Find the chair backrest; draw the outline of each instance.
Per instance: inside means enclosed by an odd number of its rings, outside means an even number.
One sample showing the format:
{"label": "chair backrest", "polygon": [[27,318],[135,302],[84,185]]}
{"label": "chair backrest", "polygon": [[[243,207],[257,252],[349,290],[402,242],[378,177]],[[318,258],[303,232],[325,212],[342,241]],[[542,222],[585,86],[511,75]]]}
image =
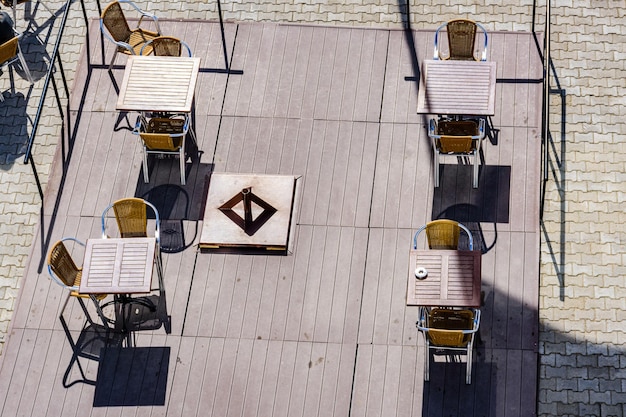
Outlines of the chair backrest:
{"label": "chair backrest", "polygon": [[101,17],[103,25],[105,26],[113,39],[119,42],[125,42],[129,39],[132,32],[119,2],[117,1],[113,1],[106,6],[102,13]]}
{"label": "chair backrest", "polygon": [[426,233],[429,246],[430,249],[457,249],[460,233],[460,228],[458,222],[452,220],[443,219],[430,222],[426,225]]}
{"label": "chair backrest", "polygon": [[13,37],[12,39],[6,42],[0,46],[0,65],[1,65],[8,61],[17,56],[18,37]]}
{"label": "chair backrest", "polygon": [[102,224],[102,237],[107,238],[106,227],[106,217],[109,209],[113,209],[121,238],[142,237],[147,237],[147,209],[151,208],[155,216],[155,237],[158,244],[160,239],[160,223],[159,214],[155,206],[149,202],[140,198],[126,198],[118,200],[108,206],[103,212],[101,220]]}
{"label": "chair backrest", "polygon": [[63,241],[58,241],[52,248],[48,256],[48,265],[51,272],[60,280],[62,284],[68,287],[73,287],[77,281],[81,273],[81,269],[77,267]]}
{"label": "chair backrest", "polygon": [[457,60],[474,60],[474,50],[477,26],[475,22],[467,19],[456,19],[448,22],[447,29],[450,59]]}
{"label": "chair backrest", "polygon": [[147,207],[143,199],[135,198],[126,198],[114,202],[112,207],[114,211],[120,234],[122,238],[133,237],[147,237]]}
{"label": "chair backrest", "polygon": [[417,242],[418,236],[422,231],[426,230],[428,244],[430,249],[449,249],[454,250],[458,249],[458,245],[461,228],[467,233],[469,242],[469,250],[473,250],[473,236],[469,229],[464,225],[455,221],[446,219],[439,219],[430,222],[420,227],[414,235],[413,240],[413,249],[417,249]]}

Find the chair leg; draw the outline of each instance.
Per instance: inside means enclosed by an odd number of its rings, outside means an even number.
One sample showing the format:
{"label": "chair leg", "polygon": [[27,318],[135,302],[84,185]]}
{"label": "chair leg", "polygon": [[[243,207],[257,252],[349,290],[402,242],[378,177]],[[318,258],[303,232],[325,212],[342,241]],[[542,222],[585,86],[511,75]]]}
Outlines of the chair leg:
{"label": "chair leg", "polygon": [[181,185],[186,185],[185,158],[185,156],[184,147],[181,147],[179,155],[180,173]]}
{"label": "chair leg", "polygon": [[479,155],[477,150],[474,154],[473,179],[473,188],[478,188],[478,181],[479,167],[478,165]]}
{"label": "chair leg", "polygon": [[429,381],[429,374],[430,354],[430,350],[429,343],[426,335],[425,348],[425,353],[424,374],[424,381]]}
{"label": "chair leg", "polygon": [[143,169],[143,172],[144,182],[147,183],[149,182],[148,163],[148,154],[146,150],[144,149]]}
{"label": "chair leg", "polygon": [[472,366],[473,358],[472,349],[470,348],[467,353],[466,375],[466,384],[471,384],[472,374]]}
{"label": "chair leg", "polygon": [[434,177],[435,187],[439,187],[439,175],[440,177],[439,170],[440,172],[439,165],[439,155],[437,151],[435,149],[434,156]]}
{"label": "chair leg", "polygon": [[26,62],[18,42],[18,57],[21,65],[26,75],[28,81],[33,85],[34,81]]}

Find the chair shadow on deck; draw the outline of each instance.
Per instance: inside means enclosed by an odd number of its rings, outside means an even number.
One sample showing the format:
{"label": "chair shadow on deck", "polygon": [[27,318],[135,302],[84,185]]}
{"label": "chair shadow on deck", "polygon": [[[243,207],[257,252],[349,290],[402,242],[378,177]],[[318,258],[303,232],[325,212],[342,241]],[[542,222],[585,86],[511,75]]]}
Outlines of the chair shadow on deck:
{"label": "chair shadow on deck", "polygon": [[93,407],[136,406],[165,405],[166,390],[171,351],[171,347],[121,347],[102,349],[100,354],[101,358],[98,369],[98,378],[95,389]]}
{"label": "chair shadow on deck", "polygon": [[[484,254],[493,248],[497,239],[497,223],[510,223],[510,186],[511,166],[495,166],[485,165],[481,166],[479,188],[471,189],[471,166],[459,165],[461,166],[445,165],[442,174],[442,186],[435,188],[433,194],[432,219],[450,219],[464,224],[471,230],[475,240],[474,247]],[[486,242],[480,223],[492,223],[495,233],[493,242]],[[459,192],[454,185],[467,184],[466,192]]]}
{"label": "chair shadow on deck", "polygon": [[[133,298],[124,303],[115,303],[115,318],[113,327],[107,327],[87,320],[75,341],[63,316],[60,317],[61,324],[72,350],[72,356],[64,374],[62,382],[65,389],[79,383],[98,386],[100,378],[93,380],[88,378],[80,359],[84,359],[98,362],[101,368],[105,350],[110,349],[120,349],[123,345],[124,340],[133,340],[133,346],[137,331],[145,331],[156,330],[163,326],[167,334],[171,333],[171,318],[167,312],[165,293],[161,291],[159,295],[155,295]],[[76,364],[79,374],[78,378],[73,371]]]}

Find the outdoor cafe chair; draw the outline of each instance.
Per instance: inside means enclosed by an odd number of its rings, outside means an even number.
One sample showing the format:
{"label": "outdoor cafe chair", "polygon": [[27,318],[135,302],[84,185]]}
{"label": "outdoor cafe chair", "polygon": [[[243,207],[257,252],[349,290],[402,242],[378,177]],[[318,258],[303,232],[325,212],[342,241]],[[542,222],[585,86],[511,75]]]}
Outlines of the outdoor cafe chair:
{"label": "outdoor cafe chair", "polygon": [[187,56],[191,57],[192,53],[188,44],[177,38],[170,36],[160,36],[149,41],[141,48],[140,55],[147,55],[151,52],[156,56],[173,56],[177,57],[182,56],[183,48],[186,52]]}
{"label": "outdoor cafe chair", "polygon": [[480,151],[482,140],[485,135],[485,121],[482,117],[478,122],[471,120],[441,120],[438,122],[434,119],[430,119],[428,134],[433,141],[434,159],[434,177],[435,187],[439,187],[440,177],[439,168],[441,155],[465,156],[473,158],[473,188],[478,188],[479,161]]}
{"label": "outdoor cafe chair", "polygon": [[[33,79],[21,50],[19,43],[22,35],[13,28],[12,28],[14,36],[10,39],[0,45],[0,68],[9,67],[9,70],[12,70],[11,65],[19,61],[21,67],[28,81],[32,84],[34,83]],[[4,97],[0,93],[0,101],[4,101]]]}
{"label": "outdoor cafe chair", "polygon": [[480,309],[429,308],[421,307],[419,319],[416,324],[419,331],[423,333],[425,340],[424,380],[429,381],[431,351],[444,353],[448,351],[457,352],[465,352],[466,358],[466,384],[471,384],[474,340],[480,324]]}
{"label": "outdoor cafe chair", "polygon": [[148,160],[149,154],[172,155],[178,155],[180,168],[180,180],[182,185],[186,184],[185,176],[186,178],[185,166],[186,162],[185,151],[185,139],[189,129],[190,120],[187,114],[183,115],[176,115],[168,117],[153,117],[149,121],[144,117],[139,117],[133,133],[138,135],[142,141],[144,153],[143,164],[143,174],[145,183],[149,183]]}
{"label": "outdoor cafe chair", "polygon": [[101,219],[102,227],[102,238],[108,238],[106,223],[109,209],[113,209],[120,237],[125,238],[144,237],[148,237],[148,209],[151,209],[155,217],[155,231],[154,235],[158,249],[160,242],[160,222],[158,210],[153,204],[143,199],[131,197],[120,199],[112,203],[103,211]]}
{"label": "outdoor cafe chair", "polygon": [[443,219],[439,219],[430,222],[420,227],[415,234],[413,240],[413,249],[417,249],[417,240],[420,233],[425,230],[427,238],[429,249],[457,250],[459,245],[460,235],[460,231],[462,230],[467,233],[469,242],[468,246],[470,251],[473,250],[473,239],[471,231],[464,225],[453,220]]}
{"label": "outdoor cafe chair", "polygon": [[[100,28],[104,36],[116,45],[116,49],[109,66],[109,71],[114,64],[118,51],[128,55],[139,55],[143,47],[146,43],[160,35],[160,29],[157,16],[146,12],[139,8],[136,4],[129,0],[117,0],[108,4],[103,11],[100,20]],[[132,6],[141,15],[136,27],[132,30],[121,7],[121,3],[126,3]],[[146,30],[139,27],[145,17],[153,21],[157,31]],[[147,49],[145,54],[149,54],[151,50]]]}
{"label": "outdoor cafe chair", "polygon": [[[468,19],[455,19],[447,22],[438,27],[435,33],[434,48],[434,54],[433,59],[437,60],[441,59],[486,61],[488,44],[488,34],[484,27],[478,23]],[[477,57],[474,51],[477,32],[477,28],[481,30],[484,36],[484,41],[482,51]],[[447,54],[442,53],[442,49],[440,33],[445,27],[447,30],[448,50]]]}
{"label": "outdoor cafe chair", "polygon": [[74,297],[78,299],[80,305],[86,316],[89,323],[93,325],[94,323],[83,301],[86,298],[91,298],[104,325],[108,327],[108,323],[114,322],[105,316],[102,309],[101,301],[107,297],[107,294],[97,294],[93,295],[81,293],[79,291],[82,274],[82,267],[78,267],[72,257],[64,242],[68,241],[73,241],[84,247],[84,243],[74,238],[66,237],[55,243],[49,253],[47,262],[49,275],[54,282],[65,288],[69,291],[68,296],[62,307],[59,318],[63,321],[63,312],[66,307],[70,297]]}

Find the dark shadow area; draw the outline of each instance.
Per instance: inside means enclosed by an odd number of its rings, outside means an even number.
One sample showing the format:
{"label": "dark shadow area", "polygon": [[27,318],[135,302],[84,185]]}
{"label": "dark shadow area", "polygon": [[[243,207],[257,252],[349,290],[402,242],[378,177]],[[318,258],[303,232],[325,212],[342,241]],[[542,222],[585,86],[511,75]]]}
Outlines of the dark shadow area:
{"label": "dark shadow area", "polygon": [[[61,323],[73,353],[69,364],[64,374],[62,383],[66,389],[78,383],[84,383],[90,385],[96,385],[96,381],[88,379],[84,371],[84,368],[80,361],[81,357],[83,359],[100,362],[102,349],[109,347],[121,346],[123,335],[112,331],[104,326],[86,321],[84,326],[76,340],[74,340],[65,320],[61,317]],[[75,373],[72,372],[75,364],[79,372],[79,377],[75,379]]]}
{"label": "dark shadow area", "polygon": [[168,253],[175,253],[180,252],[192,245],[197,236],[198,230],[198,219],[192,219],[195,223],[194,233],[192,237],[186,238],[184,232],[184,220],[189,220],[189,195],[185,189],[180,186],[171,184],[164,184],[153,188],[144,193],[141,197],[154,205],[159,211],[161,231],[160,239],[162,251]]}
{"label": "dark shadow area", "polygon": [[202,219],[204,214],[204,200],[208,185],[208,177],[213,168],[213,164],[197,163],[186,163],[186,185],[170,184],[170,178],[178,178],[179,163],[177,157],[163,158],[149,158],[150,183],[144,183],[142,173],[138,176],[135,196],[146,199],[157,207],[163,225],[163,220],[184,220],[197,221]]}
{"label": "dark shadow area", "polygon": [[478,188],[472,188],[472,165],[454,165],[442,164],[441,180],[440,187],[434,188],[433,199],[432,219],[443,218],[448,218],[464,223],[468,222],[509,223],[510,217],[510,188],[511,166],[500,166],[484,165],[480,167]]}
{"label": "dark shadow area", "polygon": [[474,354],[475,358],[473,370],[473,380],[471,385],[465,384],[465,355],[437,355],[437,361],[431,360],[430,367],[430,382],[424,382],[422,417],[438,416],[497,416],[495,401],[490,401],[491,397],[498,398],[500,387],[492,384],[489,390],[484,389],[484,382],[497,377],[498,366],[490,361],[485,360],[484,349],[475,349]]}
{"label": "dark shadow area", "polygon": [[20,92],[9,92],[3,92],[4,101],[0,103],[0,135],[3,139],[0,143],[0,169],[6,171],[10,170],[17,159],[25,154],[28,144],[28,128],[31,123],[30,117],[27,113],[28,99]]}
{"label": "dark shadow area", "polygon": [[165,405],[166,390],[171,351],[170,347],[119,347],[115,348],[102,349],[99,362],[97,382],[95,388],[93,407],[136,406]]}
{"label": "dark shadow area", "polygon": [[[550,256],[560,287],[560,293],[559,297],[562,302],[565,297],[565,267],[566,263],[565,254],[565,227],[567,207],[565,194],[566,190],[566,172],[565,161],[567,144],[566,139],[566,93],[564,89],[558,88],[559,89],[549,91],[553,94],[558,93],[560,97],[560,108],[561,110],[559,139],[557,142],[549,131],[549,137],[544,139],[544,148],[545,154],[544,168],[545,172],[541,196],[541,224],[542,234],[549,251]],[[558,236],[553,237],[549,234],[547,229],[544,209],[547,189],[550,177],[552,179],[559,199],[560,208],[558,216],[559,230]]]}

